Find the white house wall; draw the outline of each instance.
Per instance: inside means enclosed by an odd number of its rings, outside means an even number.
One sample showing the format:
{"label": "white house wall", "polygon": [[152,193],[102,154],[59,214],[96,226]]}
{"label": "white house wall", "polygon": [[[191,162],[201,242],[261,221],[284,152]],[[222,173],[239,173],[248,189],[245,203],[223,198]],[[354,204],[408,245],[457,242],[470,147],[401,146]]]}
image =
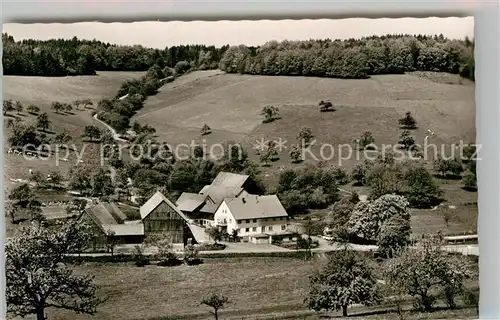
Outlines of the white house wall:
{"label": "white house wall", "polygon": [[[216,226],[222,226],[227,225],[227,232],[230,233],[235,229],[237,229],[237,225],[235,220],[225,202],[226,201],[223,201],[217,210],[214,215],[214,222]],[[220,223],[225,220],[226,224]]]}
{"label": "white house wall", "polygon": [[236,225],[239,230],[239,236],[248,236],[262,234],[278,234],[285,233],[288,228],[288,222],[286,217],[277,217],[279,218],[256,219],[245,219],[236,221]]}
{"label": "white house wall", "polygon": [[239,220],[235,219],[224,200],[214,215],[214,221],[217,226],[222,226],[227,225],[227,232],[231,234],[234,229],[237,229],[239,236],[248,236],[266,233],[267,234],[276,234],[285,233],[288,228],[288,218],[286,217],[269,218],[243,219]]}

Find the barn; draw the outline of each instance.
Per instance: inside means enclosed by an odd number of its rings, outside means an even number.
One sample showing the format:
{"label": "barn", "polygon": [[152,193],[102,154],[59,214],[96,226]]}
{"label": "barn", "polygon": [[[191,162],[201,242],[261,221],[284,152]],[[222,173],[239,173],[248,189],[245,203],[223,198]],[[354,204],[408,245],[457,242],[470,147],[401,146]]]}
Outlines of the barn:
{"label": "barn", "polygon": [[144,239],[144,231],[142,223],[139,221],[126,221],[127,217],[115,204],[102,202],[84,210],[79,219],[86,222],[90,226],[92,235],[91,246],[94,251],[106,247],[106,243],[110,240],[118,244],[136,244],[141,243]]}
{"label": "barn", "polygon": [[169,200],[160,192],[158,190],[140,209],[141,218],[144,226],[144,236],[147,237],[153,234],[166,233],[170,235],[172,243],[177,244],[181,243],[185,245],[190,241],[192,243],[199,243],[208,241],[204,228],[194,225],[192,220],[191,220]]}

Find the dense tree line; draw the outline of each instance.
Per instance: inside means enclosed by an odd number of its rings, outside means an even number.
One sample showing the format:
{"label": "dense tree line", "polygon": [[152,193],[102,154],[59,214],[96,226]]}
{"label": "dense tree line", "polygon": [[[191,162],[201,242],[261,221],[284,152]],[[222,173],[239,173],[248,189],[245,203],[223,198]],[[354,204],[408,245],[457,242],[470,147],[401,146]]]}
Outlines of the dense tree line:
{"label": "dense tree line", "polygon": [[156,63],[162,68],[167,67],[175,68],[176,64],[182,61],[191,68],[202,69],[214,69],[218,67],[218,63],[228,46],[217,48],[213,46],[198,45],[176,46],[159,49],[147,48],[139,45],[133,46],[124,46],[114,45],[95,40],[85,40],[74,37],[70,40],[64,39],[53,39],[45,41],[29,39],[16,42],[13,37],[2,33],[3,47],[3,66],[5,75],[47,76],[92,75],[97,71],[145,71]]}
{"label": "dense tree line", "polygon": [[467,38],[463,40],[452,40],[445,38],[441,35],[432,37],[419,35],[388,35],[367,37],[359,39],[335,40],[320,40],[269,42],[259,48],[250,48],[243,45],[230,47],[223,56],[218,67],[227,72],[266,75],[315,76],[345,78],[363,78],[378,74],[398,74],[410,71],[432,71],[453,73],[474,80],[474,42]]}
{"label": "dense tree line", "polygon": [[15,75],[62,76],[66,75],[93,74],[97,71],[144,71],[156,64],[162,69],[166,67],[184,69],[214,69],[218,67],[229,73],[242,73],[266,75],[294,75],[351,78],[365,78],[371,75],[401,73],[418,70],[427,71],[450,72],[474,80],[474,42],[466,38],[462,40],[451,40],[442,36],[408,35],[398,35],[376,36],[343,40],[271,41],[259,47],[248,47],[244,45],[230,47],[226,45],[220,48],[202,45],[173,46],[162,49],[146,48],[142,46],[119,46],[95,40],[83,40],[75,37],[70,40],[56,39],[45,41],[29,39],[16,42],[12,36],[3,33],[4,56],[3,60],[4,74]]}

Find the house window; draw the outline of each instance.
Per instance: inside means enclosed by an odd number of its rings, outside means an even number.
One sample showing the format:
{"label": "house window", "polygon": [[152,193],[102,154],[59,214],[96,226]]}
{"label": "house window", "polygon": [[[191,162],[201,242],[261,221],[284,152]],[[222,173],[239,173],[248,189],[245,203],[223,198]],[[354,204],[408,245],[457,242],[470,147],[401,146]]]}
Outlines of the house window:
{"label": "house window", "polygon": [[268,230],[271,231],[273,230],[273,227],[271,226],[270,225]]}
{"label": "house window", "polygon": [[242,223],[242,220],[237,220],[237,223],[240,224]]}
{"label": "house window", "polygon": [[245,232],[249,232],[249,228],[247,228],[246,227]]}
{"label": "house window", "polygon": [[286,225],[282,225],[281,228],[281,230],[286,230]]}
{"label": "house window", "polygon": [[254,232],[258,231],[257,230],[257,227],[253,227],[252,230]]}
{"label": "house window", "polygon": [[250,223],[250,220],[248,219],[247,218],[246,223]]}
{"label": "house window", "polygon": [[256,223],[257,221],[257,219],[253,219],[253,222]]}

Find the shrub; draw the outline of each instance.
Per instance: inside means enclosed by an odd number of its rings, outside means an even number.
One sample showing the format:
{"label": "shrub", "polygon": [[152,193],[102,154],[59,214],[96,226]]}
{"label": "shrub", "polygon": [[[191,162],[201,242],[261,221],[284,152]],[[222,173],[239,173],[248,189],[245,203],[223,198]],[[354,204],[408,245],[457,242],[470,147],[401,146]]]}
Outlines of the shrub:
{"label": "shrub", "polygon": [[417,122],[416,121],[411,114],[411,112],[407,111],[405,117],[403,118],[398,120],[399,125],[403,128],[406,129],[414,129],[418,126],[416,126]]}
{"label": "shrub", "polygon": [[135,247],[135,251],[133,256],[135,261],[135,265],[139,267],[142,267],[149,264],[150,263],[149,258],[144,255],[143,252],[141,245],[136,245]]}
{"label": "shrub", "polygon": [[166,267],[170,267],[182,265],[183,261],[179,259],[175,257],[176,258],[170,258],[164,259],[158,262],[157,265],[159,266]]}

